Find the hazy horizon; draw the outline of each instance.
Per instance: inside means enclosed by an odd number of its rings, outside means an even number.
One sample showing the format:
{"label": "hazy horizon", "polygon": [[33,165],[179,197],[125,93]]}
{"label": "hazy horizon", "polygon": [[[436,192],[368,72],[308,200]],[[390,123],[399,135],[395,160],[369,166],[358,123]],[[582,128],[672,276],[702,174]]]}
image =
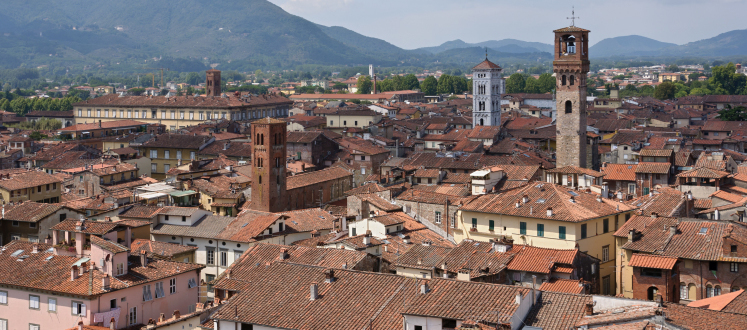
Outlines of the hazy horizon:
{"label": "hazy horizon", "polygon": [[[747,1],[731,0],[700,1],[688,0],[629,0],[624,3],[608,1],[581,1],[563,2],[544,0],[513,2],[498,0],[464,0],[460,1],[426,0],[395,1],[391,0],[366,1],[358,0],[268,0],[290,13],[304,18],[312,22],[328,26],[341,26],[367,36],[382,39],[404,49],[437,46],[445,42],[457,39],[470,43],[510,38],[533,42],[552,43],[552,30],[571,25],[571,6],[575,5],[577,26],[591,30],[590,41],[592,45],[606,38],[633,35],[639,35],[665,42],[683,44],[713,37],[726,31],[746,29],[747,24],[741,23],[740,14],[747,9]],[[496,13],[493,17],[481,19],[479,14]],[[704,19],[718,16],[718,25]],[[369,15],[370,19],[360,18]]]}

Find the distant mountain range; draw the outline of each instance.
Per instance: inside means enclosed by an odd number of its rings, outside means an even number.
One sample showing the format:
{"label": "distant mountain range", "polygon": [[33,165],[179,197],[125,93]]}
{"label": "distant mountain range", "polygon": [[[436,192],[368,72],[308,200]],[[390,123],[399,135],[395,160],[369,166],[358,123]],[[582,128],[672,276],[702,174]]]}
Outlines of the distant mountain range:
{"label": "distant mountain range", "polygon": [[[211,1],[183,0],[176,2],[141,0],[91,2],[82,0],[36,0],[32,6],[26,0],[4,0],[0,13],[0,68],[31,67],[46,65],[63,71],[71,66],[115,70],[135,70],[146,67],[166,67],[178,71],[199,71],[216,62],[220,69],[290,68],[305,64],[338,65],[416,66],[422,67],[434,64],[466,65],[479,62],[487,48],[491,58],[522,63],[550,60],[553,48],[551,44],[510,39],[493,40],[476,43],[453,40],[438,46],[407,50],[380,39],[369,37],[342,27],[319,25],[289,13],[266,0],[215,0]],[[698,56],[709,57],[747,55],[747,30],[738,30],[721,34],[713,38],[680,45],[662,42],[640,36],[629,36],[604,39],[590,48],[591,57],[634,56]],[[156,58],[164,62],[153,63]]]}

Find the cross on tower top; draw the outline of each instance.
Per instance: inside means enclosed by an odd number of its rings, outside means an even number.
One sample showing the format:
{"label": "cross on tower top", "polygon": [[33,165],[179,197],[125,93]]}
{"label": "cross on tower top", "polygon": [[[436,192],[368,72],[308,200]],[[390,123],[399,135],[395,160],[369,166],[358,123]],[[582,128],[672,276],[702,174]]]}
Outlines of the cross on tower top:
{"label": "cross on tower top", "polygon": [[488,59],[488,49],[486,46],[485,50],[486,60]]}
{"label": "cross on tower top", "polygon": [[579,19],[580,17],[575,16],[575,6],[573,6],[572,9],[572,16],[566,18],[572,20],[572,25],[570,26],[575,26],[575,19]]}

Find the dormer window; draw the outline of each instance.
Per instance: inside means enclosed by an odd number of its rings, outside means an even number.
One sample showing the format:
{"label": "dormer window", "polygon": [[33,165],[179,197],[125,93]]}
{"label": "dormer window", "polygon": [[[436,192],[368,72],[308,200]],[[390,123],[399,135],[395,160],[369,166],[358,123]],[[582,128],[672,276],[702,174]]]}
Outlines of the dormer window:
{"label": "dormer window", "polygon": [[284,224],[283,222],[279,222],[278,225],[278,231],[281,232],[284,230]]}

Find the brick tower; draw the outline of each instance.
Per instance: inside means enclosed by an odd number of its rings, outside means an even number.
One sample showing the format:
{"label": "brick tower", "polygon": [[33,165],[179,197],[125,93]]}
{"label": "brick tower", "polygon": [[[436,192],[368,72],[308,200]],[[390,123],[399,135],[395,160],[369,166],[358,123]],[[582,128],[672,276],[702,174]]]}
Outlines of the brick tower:
{"label": "brick tower", "polygon": [[496,64],[488,60],[486,52],[486,59],[476,66],[472,68],[473,78],[473,126],[501,126],[501,95],[504,89],[502,75],[502,68]]}
{"label": "brick tower", "polygon": [[573,26],[560,29],[554,31],[555,37],[555,52],[553,66],[553,70],[556,76],[556,110],[557,114],[556,123],[556,163],[557,167],[573,166],[586,167],[587,155],[587,146],[586,129],[587,123],[586,104],[587,74],[589,70],[588,49],[588,35],[590,31]]}
{"label": "brick tower", "polygon": [[206,71],[206,83],[205,87],[207,96],[221,96],[221,71],[219,70],[212,69]]}
{"label": "brick tower", "polygon": [[280,212],[288,210],[286,188],[286,122],[267,117],[251,123],[252,143],[252,160],[253,164],[251,190],[251,209],[268,212]]}

